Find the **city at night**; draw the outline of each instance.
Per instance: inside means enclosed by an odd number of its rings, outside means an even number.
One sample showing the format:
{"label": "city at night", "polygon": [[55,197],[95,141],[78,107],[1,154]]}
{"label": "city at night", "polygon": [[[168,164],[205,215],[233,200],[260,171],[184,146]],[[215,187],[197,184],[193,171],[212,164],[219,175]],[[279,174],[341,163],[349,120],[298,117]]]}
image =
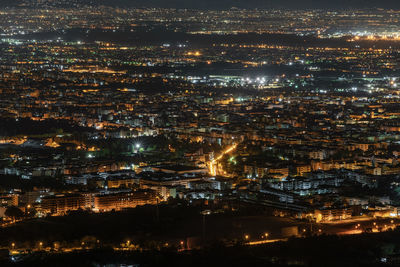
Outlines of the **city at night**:
{"label": "city at night", "polygon": [[316,267],[400,266],[400,0],[202,0],[0,0],[0,266],[61,267],[231,266]]}

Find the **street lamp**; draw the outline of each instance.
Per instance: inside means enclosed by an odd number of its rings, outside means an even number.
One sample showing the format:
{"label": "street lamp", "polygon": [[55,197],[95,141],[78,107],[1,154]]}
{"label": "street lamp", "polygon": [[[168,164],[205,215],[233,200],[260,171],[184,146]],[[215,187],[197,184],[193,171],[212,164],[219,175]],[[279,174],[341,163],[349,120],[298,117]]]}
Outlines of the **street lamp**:
{"label": "street lamp", "polygon": [[205,210],[201,212],[203,218],[202,223],[202,227],[203,241],[203,245],[205,245],[206,228],[205,221],[205,217],[206,215],[210,215],[211,213],[211,211],[209,210]]}
{"label": "street lamp", "polygon": [[31,207],[31,206],[29,203],[26,207],[25,211],[25,215],[29,214],[30,212],[29,211]]}
{"label": "street lamp", "polygon": [[135,153],[139,153],[141,146],[141,144],[140,143],[136,143],[133,147],[134,147],[134,151]]}

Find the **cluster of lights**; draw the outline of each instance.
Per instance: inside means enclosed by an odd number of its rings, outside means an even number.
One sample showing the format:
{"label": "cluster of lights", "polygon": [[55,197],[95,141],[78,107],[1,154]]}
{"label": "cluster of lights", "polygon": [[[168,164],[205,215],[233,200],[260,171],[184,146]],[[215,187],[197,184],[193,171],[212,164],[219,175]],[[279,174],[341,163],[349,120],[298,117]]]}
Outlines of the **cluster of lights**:
{"label": "cluster of lights", "polygon": [[267,80],[266,81],[266,77],[258,77],[254,79],[252,79],[248,77],[244,78],[241,78],[241,82],[244,84],[261,84],[261,85],[265,84]]}

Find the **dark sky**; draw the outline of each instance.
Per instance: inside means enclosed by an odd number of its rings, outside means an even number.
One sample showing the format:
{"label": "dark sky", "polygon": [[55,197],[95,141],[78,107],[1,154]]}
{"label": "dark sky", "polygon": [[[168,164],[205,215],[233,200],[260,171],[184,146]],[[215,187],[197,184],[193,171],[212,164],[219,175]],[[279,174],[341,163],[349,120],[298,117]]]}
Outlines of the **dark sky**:
{"label": "dark sky", "polygon": [[179,8],[228,8],[232,7],[249,8],[322,8],[337,9],[360,8],[371,8],[378,7],[396,9],[400,9],[400,0],[91,0],[100,2],[105,1],[112,5],[118,5],[145,6],[170,7]]}

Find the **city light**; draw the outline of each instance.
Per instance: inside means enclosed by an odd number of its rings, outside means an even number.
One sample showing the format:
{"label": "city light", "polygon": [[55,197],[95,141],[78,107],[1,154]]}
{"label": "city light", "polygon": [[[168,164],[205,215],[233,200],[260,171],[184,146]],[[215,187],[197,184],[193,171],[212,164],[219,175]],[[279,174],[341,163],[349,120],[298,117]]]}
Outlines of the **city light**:
{"label": "city light", "polygon": [[[399,239],[400,141],[400,1],[247,1],[241,0],[205,1],[138,1],[40,0],[7,1],[0,4],[0,224],[3,244],[0,250],[0,265],[45,266],[94,264],[135,265],[190,265],[190,261],[214,265],[216,257],[224,260],[222,266],[243,263],[262,265],[305,265],[311,261],[316,266],[372,265],[395,264],[400,259],[394,240]],[[338,256],[348,246],[356,257]]]}

